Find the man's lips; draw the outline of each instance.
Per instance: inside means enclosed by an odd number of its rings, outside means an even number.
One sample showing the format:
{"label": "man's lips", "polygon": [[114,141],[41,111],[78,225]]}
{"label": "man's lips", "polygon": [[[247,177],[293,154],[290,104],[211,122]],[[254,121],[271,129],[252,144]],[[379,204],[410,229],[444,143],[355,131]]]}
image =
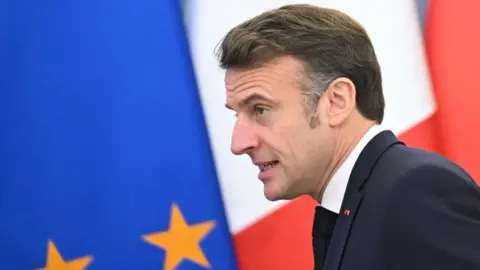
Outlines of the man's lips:
{"label": "man's lips", "polygon": [[254,162],[254,163],[260,170],[262,172],[268,171],[270,169],[275,167],[279,162],[278,160],[274,160],[272,161]]}

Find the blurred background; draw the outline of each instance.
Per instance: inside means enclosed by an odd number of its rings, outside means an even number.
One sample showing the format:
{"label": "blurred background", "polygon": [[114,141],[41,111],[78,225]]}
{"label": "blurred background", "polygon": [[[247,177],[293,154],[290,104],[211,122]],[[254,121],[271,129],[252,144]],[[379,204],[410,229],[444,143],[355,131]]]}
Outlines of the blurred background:
{"label": "blurred background", "polygon": [[[312,269],[311,230],[315,202],[306,197],[292,201],[270,202],[264,198],[262,185],[257,179],[257,171],[248,158],[230,154],[230,138],[235,119],[224,107],[223,71],[218,68],[214,54],[215,47],[230,28],[268,9],[299,2],[282,0],[251,0],[235,1],[213,0],[158,1],[150,0],[84,1],[74,2],[62,1],[0,0],[0,269],[266,269]],[[406,144],[442,154],[460,164],[480,183],[480,126],[480,88],[476,80],[477,65],[480,61],[480,36],[479,1],[401,0],[309,0],[300,2],[341,9],[365,26],[374,44],[382,70],[386,104],[385,127],[394,131]]]}

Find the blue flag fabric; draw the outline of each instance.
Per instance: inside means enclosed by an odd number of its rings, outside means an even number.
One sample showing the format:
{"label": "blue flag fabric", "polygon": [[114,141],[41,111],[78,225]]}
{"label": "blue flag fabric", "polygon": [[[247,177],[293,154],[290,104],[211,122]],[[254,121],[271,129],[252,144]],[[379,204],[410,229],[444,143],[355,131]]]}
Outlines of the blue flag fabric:
{"label": "blue flag fabric", "polygon": [[188,48],[179,1],[138,0],[99,1],[95,0],[73,1],[54,0],[42,1],[3,0],[0,7],[0,269],[98,269],[236,269],[235,259],[218,185]]}

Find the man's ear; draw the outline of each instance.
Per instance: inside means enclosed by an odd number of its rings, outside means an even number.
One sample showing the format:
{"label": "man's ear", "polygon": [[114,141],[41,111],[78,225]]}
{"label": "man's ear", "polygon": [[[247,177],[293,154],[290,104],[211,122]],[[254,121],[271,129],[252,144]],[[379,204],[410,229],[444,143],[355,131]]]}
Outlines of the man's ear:
{"label": "man's ear", "polygon": [[335,80],[331,82],[329,86],[324,93],[325,95],[327,106],[326,116],[328,120],[327,120],[330,126],[337,126],[343,123],[349,116],[356,107],[356,90],[355,86],[351,80],[347,78],[342,77]]}

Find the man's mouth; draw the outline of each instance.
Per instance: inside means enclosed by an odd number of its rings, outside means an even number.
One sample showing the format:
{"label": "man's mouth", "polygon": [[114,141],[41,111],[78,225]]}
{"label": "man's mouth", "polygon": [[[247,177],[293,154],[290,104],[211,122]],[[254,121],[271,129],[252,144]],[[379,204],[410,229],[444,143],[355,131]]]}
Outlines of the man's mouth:
{"label": "man's mouth", "polygon": [[263,172],[264,172],[276,166],[279,162],[277,161],[273,161],[268,163],[267,163],[259,166],[260,171]]}

